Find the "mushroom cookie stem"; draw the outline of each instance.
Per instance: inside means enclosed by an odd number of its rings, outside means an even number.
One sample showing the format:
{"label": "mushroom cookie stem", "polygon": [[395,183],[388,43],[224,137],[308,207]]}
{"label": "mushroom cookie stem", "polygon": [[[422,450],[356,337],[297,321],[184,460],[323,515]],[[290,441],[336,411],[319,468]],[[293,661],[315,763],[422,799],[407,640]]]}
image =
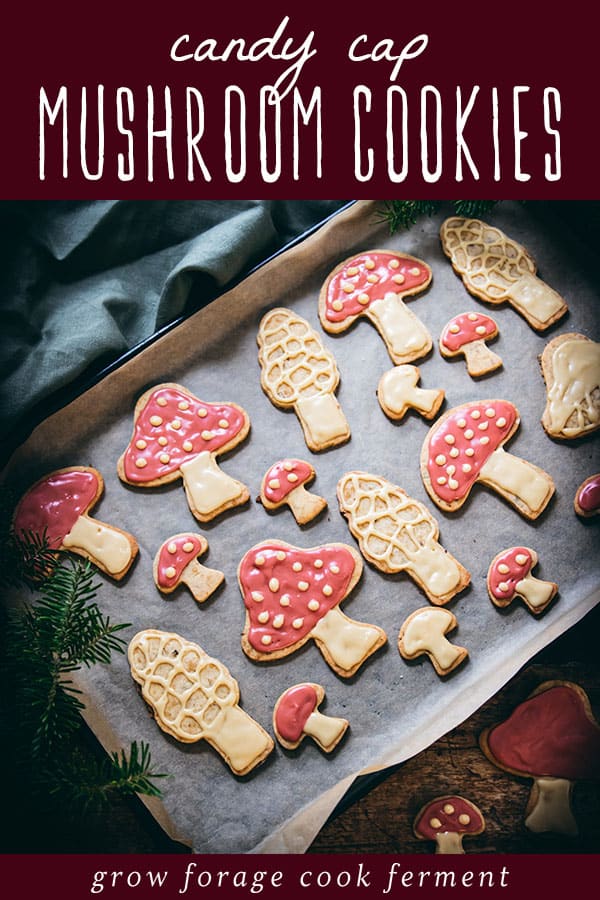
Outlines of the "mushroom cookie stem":
{"label": "mushroom cookie stem", "polygon": [[545,507],[554,493],[554,486],[545,471],[530,462],[506,452],[501,448],[497,448],[480,468],[479,480],[501,494],[528,518],[535,518]]}
{"label": "mushroom cookie stem", "polygon": [[371,655],[382,643],[382,630],[375,626],[353,620],[346,616],[338,607],[334,607],[322,618],[318,621],[312,631],[312,636],[319,646],[324,657],[334,669],[353,674],[367,657]]}
{"label": "mushroom cookie stem", "polygon": [[500,356],[493,351],[482,341],[476,341],[464,346],[463,350],[469,374],[475,377],[483,375],[502,367],[503,362]]}
{"label": "mushroom cookie stem", "polygon": [[327,506],[327,502],[324,498],[317,495],[306,490],[305,486],[300,486],[288,496],[288,503],[296,519],[301,525],[313,519]]}
{"label": "mushroom cookie stem", "polygon": [[395,294],[388,294],[381,299],[375,301],[366,309],[365,314],[372,322],[383,337],[392,360],[397,366],[425,356],[431,348],[432,344],[429,332],[416,315],[401,302]]}
{"label": "mushroom cookie stem", "polygon": [[400,630],[398,641],[399,653],[406,659],[413,659],[424,654],[429,657],[438,675],[445,675],[454,670],[469,654],[465,648],[452,644],[444,635],[457,627],[456,617],[447,609],[427,607],[417,610],[407,617]]}
{"label": "mushroom cookie stem", "polygon": [[189,505],[195,517],[202,522],[208,521],[214,517],[216,509],[222,510],[243,504],[249,499],[249,491],[245,485],[223,472],[210,452],[204,451],[194,458],[181,464],[180,468]]}
{"label": "mushroom cookie stem", "polygon": [[295,409],[302,427],[307,445],[310,450],[317,452],[325,446],[330,446],[345,442],[348,438],[349,433],[347,420],[336,397],[332,393],[299,398],[295,405]]}
{"label": "mushroom cookie stem", "polygon": [[63,546],[67,549],[78,552],[93,561],[109,574],[114,577],[127,570],[132,562],[132,552],[130,538],[124,533],[96,520],[82,516],[76,522],[71,530],[63,539]]}
{"label": "mushroom cookie stem", "polygon": [[525,820],[526,828],[535,833],[541,833],[550,832],[574,836],[578,834],[578,826],[572,811],[571,802],[573,783],[565,779],[548,777],[536,777],[534,781],[527,808]]}
{"label": "mushroom cookie stem", "polygon": [[305,733],[314,739],[317,743],[325,752],[329,752],[339,741],[347,729],[349,724],[347,720],[340,717],[334,717],[322,714],[318,711],[314,711],[305,722],[304,729]]}

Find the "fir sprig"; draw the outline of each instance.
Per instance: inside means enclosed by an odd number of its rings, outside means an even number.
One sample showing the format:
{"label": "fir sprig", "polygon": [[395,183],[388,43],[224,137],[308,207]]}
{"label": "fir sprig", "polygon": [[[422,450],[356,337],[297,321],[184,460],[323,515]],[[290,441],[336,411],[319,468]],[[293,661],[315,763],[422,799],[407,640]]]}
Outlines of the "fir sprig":
{"label": "fir sprig", "polygon": [[[441,201],[423,201],[389,200],[383,202],[378,212],[379,218],[388,224],[389,230],[392,234],[399,230],[406,230],[415,225],[418,218],[423,215],[433,215],[442,205]],[[459,216],[477,217],[485,214],[496,205],[497,201],[470,201],[461,200],[453,202],[454,212]]]}

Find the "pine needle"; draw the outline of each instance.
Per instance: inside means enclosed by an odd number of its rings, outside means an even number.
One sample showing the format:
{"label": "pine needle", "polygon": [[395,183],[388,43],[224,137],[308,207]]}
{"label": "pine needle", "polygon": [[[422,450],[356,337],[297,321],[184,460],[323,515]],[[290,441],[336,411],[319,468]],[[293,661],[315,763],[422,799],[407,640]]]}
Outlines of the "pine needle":
{"label": "pine needle", "polygon": [[[399,230],[406,230],[415,225],[419,217],[425,215],[429,216],[436,212],[441,206],[441,201],[427,201],[389,200],[383,202],[382,208],[378,210],[378,215],[381,220],[387,222],[391,235]],[[456,215],[474,218],[484,215],[496,205],[498,201],[470,201],[461,200],[453,202],[454,211]]]}

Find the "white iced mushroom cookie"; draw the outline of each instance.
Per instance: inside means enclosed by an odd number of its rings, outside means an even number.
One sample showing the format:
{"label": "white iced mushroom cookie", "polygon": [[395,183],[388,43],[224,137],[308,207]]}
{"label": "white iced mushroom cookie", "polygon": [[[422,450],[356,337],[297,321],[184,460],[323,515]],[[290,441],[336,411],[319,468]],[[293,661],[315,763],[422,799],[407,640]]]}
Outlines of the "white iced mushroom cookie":
{"label": "white iced mushroom cookie", "polygon": [[531,612],[537,615],[541,614],[550,604],[558,591],[558,585],[553,582],[545,581],[534,577],[531,572],[538,562],[538,554],[529,547],[517,546],[504,550],[495,557],[490,565],[487,576],[488,593],[493,603],[500,608],[508,607],[517,597],[521,598]]}
{"label": "white iced mushroom cookie", "polygon": [[403,658],[410,660],[422,655],[427,655],[438,675],[443,676],[455,670],[468,656],[468,650],[450,642],[445,635],[457,627],[457,619],[448,609],[436,607],[424,607],[410,614],[401,627],[398,639],[398,649]]}
{"label": "white iced mushroom cookie", "polygon": [[540,361],[547,392],[547,400],[542,419],[542,426],[551,437],[563,440],[575,439],[592,433],[600,427],[600,344],[581,334],[575,333],[566,333],[553,338],[545,347]]}
{"label": "white iced mushroom cookie", "polygon": [[407,364],[397,366],[383,374],[378,384],[377,395],[380,405],[388,417],[399,422],[411,408],[428,420],[434,418],[443,402],[445,395],[444,389],[419,388],[420,372],[416,366]]}
{"label": "white iced mushroom cookie", "polygon": [[297,748],[306,736],[312,738],[324,752],[330,753],[339,743],[349,726],[348,719],[323,714],[318,708],[325,697],[325,691],[322,685],[309,682],[304,682],[293,686],[284,691],[277,700],[273,714],[273,727],[277,738],[281,745],[290,750]]}
{"label": "white iced mushroom cookie", "polygon": [[448,359],[463,355],[465,359],[468,373],[473,377],[479,377],[488,374],[503,366],[502,359],[487,346],[487,341],[493,340],[498,334],[498,327],[495,321],[489,316],[476,312],[468,312],[454,317],[449,321],[442,331],[439,344],[441,354]]}
{"label": "white iced mushroom cookie", "polygon": [[224,579],[223,572],[203,566],[197,559],[208,550],[208,543],[205,537],[196,533],[185,532],[170,536],[163,543],[156,554],[153,565],[153,573],[156,586],[163,594],[170,594],[183,584],[188,588],[197,602],[202,603],[211,596]]}
{"label": "white iced mushroom cookie", "polygon": [[285,458],[273,464],[264,475],[261,486],[260,500],[264,507],[271,510],[277,509],[284,505],[289,506],[298,524],[305,524],[313,520],[327,505],[327,501],[322,497],[307,490],[306,486],[314,480],[316,474],[313,466],[304,460]]}

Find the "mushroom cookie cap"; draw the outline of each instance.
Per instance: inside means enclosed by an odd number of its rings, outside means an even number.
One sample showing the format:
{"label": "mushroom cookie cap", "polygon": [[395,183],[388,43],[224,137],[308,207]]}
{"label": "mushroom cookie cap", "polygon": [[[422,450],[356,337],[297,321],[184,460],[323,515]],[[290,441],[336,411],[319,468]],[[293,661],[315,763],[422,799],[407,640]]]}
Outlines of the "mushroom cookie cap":
{"label": "mushroom cookie cap", "polygon": [[469,312],[457,316],[450,320],[444,328],[440,338],[440,343],[443,348],[452,352],[456,352],[469,343],[490,338],[496,335],[498,331],[497,324],[492,318],[481,313]]}
{"label": "mushroom cookie cap", "polygon": [[272,503],[280,503],[297,487],[311,481],[315,476],[314,468],[308,463],[302,460],[289,458],[278,461],[265,474],[262,485],[262,492],[268,501]]}
{"label": "mushroom cookie cap", "polygon": [[470,801],[460,796],[453,795],[438,797],[432,800],[423,807],[415,818],[413,829],[415,835],[419,838],[435,841],[438,834],[446,832],[476,835],[482,833],[485,827],[485,820],[479,808]]}
{"label": "mushroom cookie cap", "polygon": [[103,481],[99,473],[94,469],[86,467],[71,467],[58,470],[42,478],[31,487],[21,499],[15,511],[13,522],[14,531],[19,536],[31,534],[39,536],[45,535],[50,549],[59,549],[65,536],[69,533],[80,516],[84,515],[100,496],[103,490]]}

